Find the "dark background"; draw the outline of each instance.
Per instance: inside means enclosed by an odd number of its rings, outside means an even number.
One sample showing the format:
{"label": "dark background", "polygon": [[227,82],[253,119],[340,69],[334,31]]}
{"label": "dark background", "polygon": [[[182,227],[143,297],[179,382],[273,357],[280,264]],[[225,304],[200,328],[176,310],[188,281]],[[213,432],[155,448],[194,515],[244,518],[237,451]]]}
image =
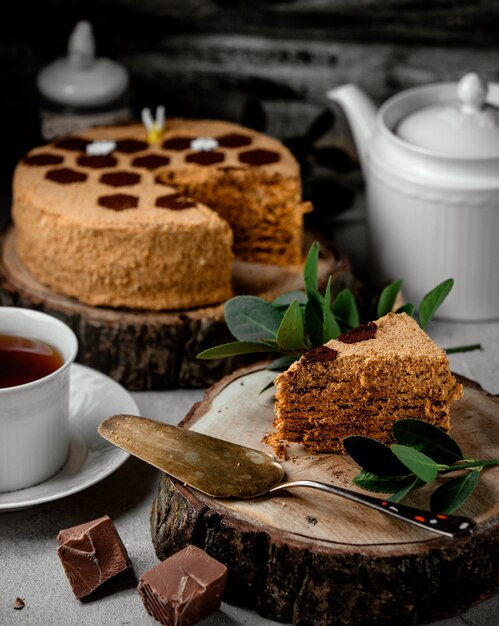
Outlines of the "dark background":
{"label": "dark background", "polygon": [[10,2],[8,14],[3,5],[0,20],[0,74],[3,86],[0,103],[2,213],[8,212],[8,193],[15,163],[28,149],[41,142],[38,113],[40,105],[35,82],[39,69],[56,58],[65,55],[69,33],[81,18],[93,23],[98,56],[108,56],[126,65],[132,79],[132,108],[137,115],[142,106],[166,105],[167,115],[220,118],[240,122],[286,140],[303,165],[306,196],[315,201],[320,215],[321,203],[342,212],[351,202],[360,178],[350,157],[355,157],[341,113],[330,108],[324,95],[327,89],[345,82],[358,82],[378,103],[401,89],[417,84],[457,79],[467,71],[478,71],[488,80],[499,80],[499,1],[415,0],[144,0],[45,0],[37,2]]}

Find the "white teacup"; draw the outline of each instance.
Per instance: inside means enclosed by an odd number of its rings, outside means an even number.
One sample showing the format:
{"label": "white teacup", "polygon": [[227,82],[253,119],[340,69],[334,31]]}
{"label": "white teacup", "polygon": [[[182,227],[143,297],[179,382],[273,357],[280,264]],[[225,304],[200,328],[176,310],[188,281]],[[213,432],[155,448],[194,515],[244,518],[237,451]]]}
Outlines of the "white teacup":
{"label": "white teacup", "polygon": [[0,388],[0,492],[12,491],[32,486],[49,478],[62,468],[67,458],[69,445],[69,371],[78,351],[78,342],[74,333],[67,325],[56,318],[37,311],[21,308],[0,306],[0,334],[15,335],[44,342],[60,352],[63,362],[59,368],[45,376],[24,384]]}

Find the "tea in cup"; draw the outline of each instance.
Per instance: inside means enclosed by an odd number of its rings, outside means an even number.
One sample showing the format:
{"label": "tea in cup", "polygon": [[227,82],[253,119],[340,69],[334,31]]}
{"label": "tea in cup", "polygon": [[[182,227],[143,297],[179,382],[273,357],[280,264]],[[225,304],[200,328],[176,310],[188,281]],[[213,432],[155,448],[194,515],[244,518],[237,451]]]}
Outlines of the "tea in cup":
{"label": "tea in cup", "polygon": [[28,309],[13,307],[0,307],[0,492],[12,491],[32,486],[49,478],[62,468],[67,458],[69,447],[69,369],[77,354],[78,344],[75,334],[65,323],[47,314]]}

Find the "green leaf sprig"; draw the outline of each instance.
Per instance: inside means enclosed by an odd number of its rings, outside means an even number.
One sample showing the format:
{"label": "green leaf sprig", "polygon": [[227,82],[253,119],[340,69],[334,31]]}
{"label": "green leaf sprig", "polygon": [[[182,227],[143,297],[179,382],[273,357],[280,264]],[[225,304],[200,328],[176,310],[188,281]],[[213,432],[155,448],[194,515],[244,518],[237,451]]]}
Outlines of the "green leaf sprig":
{"label": "green leaf sprig", "polygon": [[460,471],[459,477],[444,480],[432,493],[430,499],[430,508],[437,513],[450,514],[464,504],[479,482],[480,473],[487,467],[499,465],[499,459],[480,460],[468,457],[463,454],[459,445],[445,432],[440,428],[418,419],[401,419],[394,423],[392,430],[396,443],[389,446],[369,437],[353,435],[346,437],[343,441],[346,451],[362,469],[352,481],[358,486],[369,491],[393,494],[389,501],[400,502],[415,488],[438,480],[452,472]]}
{"label": "green leaf sprig", "polygon": [[[320,291],[318,282],[319,242],[314,242],[310,247],[304,267],[304,290],[284,293],[270,302],[255,296],[235,296],[227,301],[224,308],[224,317],[230,331],[236,341],[206,349],[196,356],[201,359],[217,359],[252,353],[272,354],[276,357],[268,369],[282,371],[309,349],[322,345],[360,324],[359,310],[354,294],[346,288],[332,298],[332,277],[330,275],[324,292]],[[447,279],[430,291],[422,300],[419,307],[419,324],[424,328],[452,289],[453,279]],[[376,310],[377,318],[393,311],[402,284],[402,280],[398,280],[386,286],[380,295]],[[406,304],[396,310],[413,316],[415,308],[413,304]],[[456,347],[452,351],[478,349],[480,345]]]}

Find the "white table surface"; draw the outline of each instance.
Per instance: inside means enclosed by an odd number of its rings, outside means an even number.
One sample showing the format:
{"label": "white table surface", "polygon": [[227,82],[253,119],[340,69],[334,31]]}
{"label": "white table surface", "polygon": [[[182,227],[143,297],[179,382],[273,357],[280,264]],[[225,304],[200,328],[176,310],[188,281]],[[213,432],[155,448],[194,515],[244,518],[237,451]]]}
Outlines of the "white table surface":
{"label": "white table surface", "polygon": [[[135,459],[130,459],[121,468],[99,483],[79,493],[54,502],[28,509],[0,514],[0,625],[84,626],[151,625],[158,623],[148,616],[134,587],[111,583],[112,587],[107,594],[98,595],[94,600],[83,603],[75,599],[56,554],[56,537],[59,530],[108,514],[112,518],[129,553],[137,577],[157,563],[150,536],[149,511],[156,492],[158,471]],[[480,383],[487,391],[499,394],[499,322],[475,324],[440,322],[431,323],[429,334],[443,347],[481,342],[484,350],[453,355],[450,359],[453,370]],[[202,390],[176,390],[161,392],[138,392],[132,394],[143,416],[176,423],[183,418],[194,402],[203,398]],[[492,626],[499,623],[499,595],[474,606],[461,616],[437,622],[439,626]],[[202,623],[206,626],[268,626],[275,623],[260,617],[254,612],[223,604],[220,610]],[[25,599],[25,608],[19,611],[12,608],[17,596]],[[353,230],[358,226],[354,219]]]}

